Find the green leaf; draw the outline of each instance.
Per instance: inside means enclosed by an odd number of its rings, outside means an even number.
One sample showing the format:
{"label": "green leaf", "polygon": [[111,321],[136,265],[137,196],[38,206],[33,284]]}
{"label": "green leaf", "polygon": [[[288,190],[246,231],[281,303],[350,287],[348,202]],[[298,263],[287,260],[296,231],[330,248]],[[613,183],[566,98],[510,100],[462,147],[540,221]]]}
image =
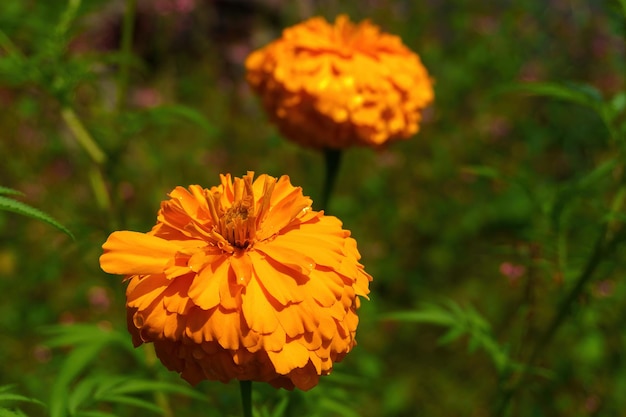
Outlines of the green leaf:
{"label": "green leaf", "polygon": [[404,311],[384,314],[380,316],[380,320],[390,320],[410,322],[419,322],[449,326],[454,325],[455,320],[448,311],[434,309],[425,309],[414,311]]}
{"label": "green leaf", "polygon": [[10,211],[30,217],[47,223],[65,233],[73,239],[75,238],[69,230],[47,214],[24,203],[2,196],[0,196],[0,210]]}
{"label": "green leaf", "polygon": [[70,415],[76,414],[81,406],[90,404],[96,385],[101,381],[101,377],[91,377],[83,380],[74,386],[68,398],[67,405]]}
{"label": "green leaf", "polygon": [[50,406],[50,417],[65,417],[67,414],[68,401],[70,390],[70,385],[75,378],[93,361],[104,346],[104,344],[94,344],[90,345],[84,345],[74,348],[67,356],[59,372],[51,391]]}
{"label": "green leaf", "polygon": [[72,23],[75,19],[77,15],[81,2],[81,0],[69,0],[67,3],[67,8],[63,12],[55,29],[55,34],[60,40],[66,35],[69,30]]}
{"label": "green leaf", "polygon": [[280,401],[276,406],[272,412],[271,417],[282,417],[284,416],[288,406],[289,402],[289,397],[285,396]]}
{"label": "green leaf", "polygon": [[40,333],[44,334],[47,338],[45,342],[47,346],[52,348],[57,347],[74,346],[86,344],[112,343],[125,347],[130,351],[134,351],[125,334],[123,334],[115,330],[105,329],[93,324],[74,324],[70,325],[57,325],[44,327],[40,329]]}
{"label": "green leaf", "polygon": [[502,178],[502,174],[494,168],[486,166],[478,165],[474,166],[465,166],[461,168],[462,173],[463,172],[477,177],[481,177],[491,179],[498,179]]}
{"label": "green leaf", "polygon": [[[360,417],[360,414],[356,410],[342,402],[327,397],[320,399],[319,405],[320,409],[329,411],[341,416],[346,417]],[[326,413],[323,414],[327,415]]]}
{"label": "green leaf", "polygon": [[23,196],[24,195],[22,192],[6,187],[0,186],[0,195],[4,194],[7,195]]}
{"label": "green leaf", "polygon": [[622,113],[626,108],[626,92],[620,92],[614,96],[610,102],[610,106],[614,115],[616,115]]}
{"label": "green leaf", "polygon": [[21,395],[17,394],[5,393],[4,394],[0,394],[0,402],[4,402],[15,401],[33,403],[44,405],[41,401]]}
{"label": "green leaf", "polygon": [[597,184],[601,180],[610,175],[618,165],[619,161],[617,157],[603,162],[594,169],[588,174],[584,176],[577,181],[577,186],[582,190],[589,188]]}
{"label": "green leaf", "polygon": [[[125,347],[129,344],[120,333],[112,330],[106,330],[94,325],[60,325],[43,328],[42,332],[50,337],[45,343],[51,347],[72,346],[73,348],[67,355],[54,384],[50,401],[50,417],[63,417],[67,414],[67,410],[70,406],[74,409],[78,408],[83,400],[82,396],[89,392],[88,385],[81,388],[76,399],[70,396],[70,385],[97,356],[102,349],[109,345],[114,344]],[[104,381],[99,381],[101,386]]]}
{"label": "green leaf", "polygon": [[119,416],[115,414],[97,410],[89,410],[85,411],[81,411],[73,415],[73,417],[119,417]]}
{"label": "green leaf", "polygon": [[460,326],[458,327],[452,327],[441,337],[437,341],[438,345],[447,345],[463,336],[466,332],[466,329]]}
{"label": "green leaf", "polygon": [[24,402],[42,405],[42,406],[46,405],[40,401],[36,399],[17,394],[11,393],[10,391],[15,389],[15,385],[7,385],[0,387],[0,403],[13,401],[16,402]]}
{"label": "green leaf", "polygon": [[158,406],[151,402],[142,399],[131,397],[125,396],[108,395],[96,398],[97,400],[107,402],[121,404],[129,405],[155,412],[155,413],[159,414],[163,414],[163,410]]}
{"label": "green leaf", "polygon": [[184,385],[161,381],[146,380],[140,379],[128,380],[128,377],[123,377],[123,380],[117,385],[112,387],[108,392],[110,394],[120,395],[147,392],[164,392],[181,394],[203,401],[208,401],[207,397],[188,386]]}
{"label": "green leaf", "polygon": [[195,124],[204,130],[207,135],[212,136],[216,135],[217,130],[213,124],[208,120],[204,114],[190,107],[182,105],[168,105],[166,106],[161,106],[152,108],[147,111],[151,116],[160,121],[166,121],[170,119],[181,119],[189,121]]}
{"label": "green leaf", "polygon": [[464,308],[452,300],[446,300],[443,305],[431,304],[425,304],[420,310],[384,314],[381,319],[418,322],[440,325],[448,328],[446,332],[438,341],[439,346],[448,344],[464,336],[468,336],[468,349],[470,353],[480,349],[487,353],[499,374],[503,374],[515,364],[509,357],[508,351],[500,345],[494,336],[490,324],[474,307],[470,306]]}
{"label": "green leaf", "polygon": [[538,82],[534,83],[519,83],[508,87],[504,90],[522,92],[532,95],[550,97],[590,107],[599,111],[603,103],[603,99],[601,93],[596,89],[590,85],[569,83],[563,84],[544,82]]}
{"label": "green leaf", "polygon": [[27,417],[24,413],[19,410],[12,410],[5,408],[0,407],[0,417]]}

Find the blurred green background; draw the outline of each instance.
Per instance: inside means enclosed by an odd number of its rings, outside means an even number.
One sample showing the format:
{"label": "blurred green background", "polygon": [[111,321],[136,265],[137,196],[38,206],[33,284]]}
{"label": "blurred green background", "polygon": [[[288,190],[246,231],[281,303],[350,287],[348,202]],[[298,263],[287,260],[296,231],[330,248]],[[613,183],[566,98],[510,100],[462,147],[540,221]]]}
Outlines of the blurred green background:
{"label": "blurred green background", "polygon": [[[4,0],[0,6],[0,184],[25,193],[19,200],[48,213],[75,233],[75,241],[43,222],[0,211],[0,385],[15,384],[18,393],[47,402],[70,348],[51,348],[42,327],[63,323],[96,324],[125,334],[124,287],[119,278],[101,272],[98,262],[102,244],[113,230],[150,230],[160,203],[176,185],[217,185],[219,173],[287,175],[316,201],[322,193],[323,155],[297,147],[279,136],[246,84],[243,63],[248,54],[279,36],[283,28],[319,14],[330,20],[345,12],[355,21],[368,18],[418,53],[435,81],[436,101],[425,113],[419,135],[381,150],[347,149],[328,213],[338,216],[356,239],[367,271],[373,276],[371,300],[362,304],[357,348],[310,392],[289,394],[256,384],[255,399],[259,414],[276,408],[285,397],[292,415],[349,416],[491,416],[504,384],[488,348],[468,349],[469,336],[484,333],[514,360],[523,362],[588,256],[619,173],[570,192],[579,179],[616,154],[600,116],[581,105],[518,93],[508,87],[521,82],[574,82],[591,85],[607,99],[625,90],[625,20],[618,1],[549,0],[487,1],[451,0],[398,1],[138,0],[131,59],[119,53],[125,3],[121,1]],[[549,375],[531,376],[516,394],[512,416],[618,416],[626,409],[626,295],[624,251],[619,248],[600,268],[571,315],[537,363],[550,370]],[[174,416],[238,415],[238,393],[236,383],[203,382],[196,388],[211,404],[173,393]],[[88,375],[141,375],[178,383],[178,377],[157,366],[144,365],[121,347],[104,349],[78,378]],[[460,306],[472,330],[441,341],[447,329],[428,324],[380,318],[386,313],[419,310],[424,303],[447,303]],[[69,105],[109,157],[97,170],[60,115]],[[109,210],[93,191],[100,172],[113,199]],[[130,68],[126,100],[118,106],[119,65]],[[115,415],[139,415],[130,405],[99,405]],[[28,415],[46,415],[46,408],[25,404]]]}

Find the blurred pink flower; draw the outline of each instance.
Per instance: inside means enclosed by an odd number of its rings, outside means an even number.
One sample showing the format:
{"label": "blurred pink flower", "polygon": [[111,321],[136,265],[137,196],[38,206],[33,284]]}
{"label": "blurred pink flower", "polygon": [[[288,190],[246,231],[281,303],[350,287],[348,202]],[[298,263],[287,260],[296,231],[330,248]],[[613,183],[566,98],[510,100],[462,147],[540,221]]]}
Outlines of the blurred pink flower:
{"label": "blurred pink flower", "polygon": [[148,87],[134,89],[132,93],[132,100],[133,104],[140,108],[150,108],[155,107],[161,104],[163,100],[161,95],[159,91],[155,89]]}
{"label": "blurred pink flower", "polygon": [[154,8],[158,13],[162,15],[177,14],[184,14],[192,12],[196,8],[195,0],[157,0],[153,2]]}
{"label": "blurred pink flower", "polygon": [[41,363],[45,363],[49,361],[50,360],[52,356],[50,348],[46,346],[42,345],[38,345],[34,347],[32,352],[33,356],[37,362]]}
{"label": "blurred pink flower", "polygon": [[526,271],[526,267],[522,265],[518,265],[508,262],[503,262],[499,268],[500,273],[508,279],[510,284],[515,284],[516,281],[524,275]]}
{"label": "blurred pink flower", "polygon": [[106,289],[98,286],[94,286],[89,289],[88,293],[88,297],[89,303],[93,309],[99,312],[103,312],[108,310],[111,304],[109,296]]}
{"label": "blurred pink flower", "polygon": [[593,291],[593,295],[599,298],[605,298],[609,297],[614,293],[615,289],[615,283],[611,280],[603,280],[594,285]]}

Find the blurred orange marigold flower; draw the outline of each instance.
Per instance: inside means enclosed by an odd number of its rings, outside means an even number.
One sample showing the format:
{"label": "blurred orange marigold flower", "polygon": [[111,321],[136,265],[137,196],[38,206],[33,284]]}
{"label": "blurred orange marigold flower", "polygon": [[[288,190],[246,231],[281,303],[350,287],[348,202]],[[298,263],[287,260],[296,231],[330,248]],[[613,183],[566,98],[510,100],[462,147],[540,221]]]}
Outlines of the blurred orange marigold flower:
{"label": "blurred orange marigold flower", "polygon": [[354,25],[346,15],[339,15],[333,26],[322,18],[316,17],[284,30],[281,38],[250,54],[246,61],[247,79],[253,90],[261,97],[264,107],[285,137],[304,146],[339,149],[357,145],[377,147],[391,141],[408,138],[418,132],[422,110],[431,103],[434,97],[432,82],[419,57],[405,46],[399,37],[381,32],[379,28],[367,21]]}
{"label": "blurred orange marigold flower", "polygon": [[232,180],[230,175],[221,175],[221,185],[207,189],[194,185],[175,188],[161,205],[156,224],[149,233],[118,231],[111,234],[103,246],[104,252],[100,259],[101,268],[109,273],[126,275],[128,327],[135,346],[153,341],[158,356],[166,367],[179,373],[193,385],[204,379],[226,382],[233,379],[268,382],[275,387],[309,389],[318,384],[319,376],[330,373],[334,362],[340,361],[354,346],[360,296],[367,297],[370,277],[360,263],[356,242],[338,219],[312,210],[312,200],[303,196],[301,188],[292,186],[287,176],[276,178],[263,174],[253,181],[253,173],[249,172],[246,176]]}

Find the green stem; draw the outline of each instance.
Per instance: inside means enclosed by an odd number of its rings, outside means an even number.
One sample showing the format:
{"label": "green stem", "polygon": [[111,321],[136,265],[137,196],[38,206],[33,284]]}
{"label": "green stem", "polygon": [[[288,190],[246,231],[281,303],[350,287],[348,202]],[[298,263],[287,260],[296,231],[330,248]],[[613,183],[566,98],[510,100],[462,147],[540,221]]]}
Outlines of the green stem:
{"label": "green stem", "polygon": [[106,160],[106,156],[86,129],[72,108],[67,106],[62,108],[61,114],[64,121],[79,143],[85,150],[97,165],[102,165]]}
{"label": "green stem", "polygon": [[130,63],[132,55],[132,45],[134,28],[134,24],[137,0],[126,0],[126,5],[123,22],[121,41],[120,47],[121,57],[119,72],[119,76],[117,80],[117,94],[116,109],[118,113],[122,111],[124,107],[129,83]]}
{"label": "green stem", "polygon": [[252,390],[252,381],[246,380],[240,380],[240,387],[241,397],[243,412],[243,417],[252,417],[252,402],[251,398]]}
{"label": "green stem", "polygon": [[108,190],[101,171],[99,166],[93,165],[90,170],[89,177],[93,192],[94,192],[98,206],[98,207],[104,211],[109,211],[112,206],[111,201]]}
{"label": "green stem", "polygon": [[24,57],[20,50],[19,50],[11,40],[6,34],[6,33],[1,30],[0,31],[0,47],[1,47],[8,53],[16,56],[22,58]]}
{"label": "green stem", "polygon": [[325,169],[325,176],[322,196],[321,207],[322,210],[327,210],[330,199],[336,180],[341,163],[342,150],[327,148],[324,149]]}

